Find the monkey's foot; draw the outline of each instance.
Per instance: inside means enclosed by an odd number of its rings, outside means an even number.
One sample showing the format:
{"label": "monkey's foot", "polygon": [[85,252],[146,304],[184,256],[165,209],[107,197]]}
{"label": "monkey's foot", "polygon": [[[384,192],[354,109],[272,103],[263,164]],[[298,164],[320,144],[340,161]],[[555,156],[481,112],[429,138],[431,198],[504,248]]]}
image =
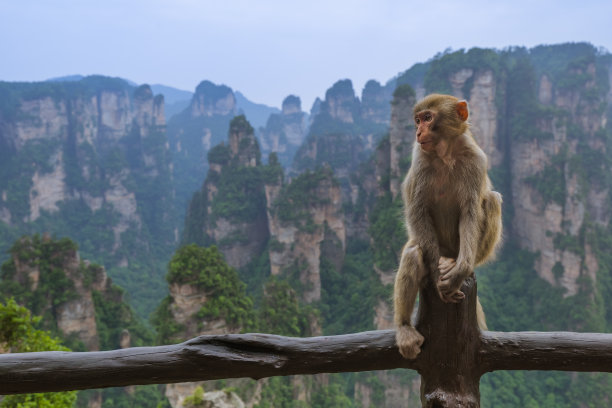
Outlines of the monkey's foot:
{"label": "monkey's foot", "polygon": [[445,292],[439,292],[442,301],[446,303],[458,303],[462,301],[465,297],[465,294],[460,290],[455,290],[457,291],[444,293]]}
{"label": "monkey's foot", "polygon": [[463,283],[468,274],[462,265],[456,264],[455,260],[450,259],[441,257],[439,261],[441,265],[444,261],[444,266],[453,265],[450,269],[446,270],[440,269],[440,274],[436,284],[436,288],[440,296],[441,300],[447,303],[457,303],[463,300],[465,297],[464,293],[460,290]]}
{"label": "monkey's foot", "polygon": [[396,342],[401,355],[407,359],[415,359],[421,350],[420,347],[424,341],[424,337],[412,326],[403,325],[398,327],[396,333]]}

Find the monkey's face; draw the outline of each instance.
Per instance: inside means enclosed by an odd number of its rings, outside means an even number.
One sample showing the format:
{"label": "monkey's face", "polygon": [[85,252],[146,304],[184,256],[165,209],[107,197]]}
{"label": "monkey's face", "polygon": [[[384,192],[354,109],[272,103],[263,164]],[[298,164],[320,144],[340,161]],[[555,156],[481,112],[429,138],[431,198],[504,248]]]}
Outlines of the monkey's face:
{"label": "monkey's face", "polygon": [[415,113],[416,139],[420,145],[422,150],[429,152],[434,152],[437,144],[437,140],[436,133],[431,129],[435,120],[436,113],[431,110],[426,110]]}
{"label": "monkey's face", "polygon": [[464,133],[468,128],[467,121],[469,114],[466,100],[460,100],[453,96],[447,95],[433,94],[426,97],[415,105],[414,110],[414,118],[416,126],[416,138],[423,152],[434,153],[441,157],[447,154],[448,148],[444,145],[449,145],[453,143],[455,139]]}

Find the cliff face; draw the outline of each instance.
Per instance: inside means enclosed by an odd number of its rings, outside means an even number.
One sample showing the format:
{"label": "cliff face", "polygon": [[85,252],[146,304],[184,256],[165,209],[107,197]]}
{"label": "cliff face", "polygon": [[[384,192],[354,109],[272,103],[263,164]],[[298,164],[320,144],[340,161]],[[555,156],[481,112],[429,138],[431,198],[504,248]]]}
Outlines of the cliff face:
{"label": "cliff face", "polygon": [[389,123],[389,90],[374,81],[369,81],[364,89],[361,102],[356,96],[350,79],[337,82],[328,90],[324,101],[315,102],[311,115],[312,122],[304,142],[297,152],[293,163],[292,174],[315,169],[321,166],[329,166],[340,183],[343,201],[349,210],[345,219],[347,235],[367,239],[367,221],[359,210],[362,187],[362,180],[356,177],[360,167],[367,162],[385,133]]}
{"label": "cliff face", "polygon": [[[198,317],[198,313],[211,301],[210,288],[199,287],[194,284],[175,282],[171,282],[169,288],[171,302],[168,306],[173,325],[178,324],[181,328],[180,332],[174,334],[176,339],[188,339],[203,335],[236,333],[241,330],[233,325],[229,325],[224,317],[202,319]],[[193,383],[166,384],[165,395],[173,408],[183,407],[186,399],[195,392],[198,387],[208,388],[215,387],[214,382],[191,382]],[[208,403],[212,407],[244,407],[244,403],[239,397],[232,393],[226,397],[227,399]],[[207,400],[208,400],[222,391],[206,391]]]}
{"label": "cliff face", "polygon": [[321,295],[320,261],[325,257],[340,270],[346,247],[346,236],[340,188],[329,168],[312,173],[307,172],[283,186],[283,171],[275,155],[271,156],[270,162],[266,167],[260,164],[259,151],[252,129],[244,117],[240,116],[232,121],[229,134],[229,145],[218,145],[209,152],[210,169],[202,190],[196,194],[191,202],[186,223],[184,243],[193,242],[203,245],[217,244],[229,265],[236,268],[244,268],[261,256],[267,244],[270,261],[270,273],[299,282],[301,297],[308,303],[319,300]]}
{"label": "cliff face", "polygon": [[609,225],[610,211],[609,183],[605,180],[611,166],[604,159],[607,152],[604,128],[606,121],[606,112],[602,108],[606,95],[598,92],[596,78],[597,71],[595,62],[580,65],[563,71],[563,79],[575,79],[576,85],[567,88],[544,73],[537,79],[538,101],[549,114],[542,117],[534,124],[537,130],[536,138],[520,138],[519,134],[511,149],[512,197],[517,213],[513,223],[514,231],[523,246],[531,251],[540,253],[536,266],[539,275],[551,284],[565,287],[567,297],[576,294],[578,290],[578,280],[580,276],[588,276],[593,283],[597,281],[598,263],[586,234],[590,230],[589,224],[605,228]]}
{"label": "cliff face", "polygon": [[389,135],[389,145],[388,149],[390,186],[389,187],[393,198],[397,197],[400,191],[400,185],[409,167],[412,146],[414,142],[414,122],[412,113],[412,109],[416,101],[414,92],[408,85],[403,85],[396,89],[393,100],[391,104],[391,117]]}
{"label": "cliff face", "polygon": [[363,90],[361,100],[361,115],[364,120],[382,124],[389,124],[390,108],[390,101],[392,98],[392,87],[383,87],[381,84],[374,80],[369,80],[366,84]]}
{"label": "cliff face", "polygon": [[260,254],[268,238],[263,180],[263,167],[260,162],[260,151],[253,129],[243,116],[238,116],[231,121],[228,145],[222,144],[217,146],[208,153],[210,169],[201,191],[195,195],[190,205],[187,217],[184,241],[208,245],[213,242],[218,245],[230,266],[237,268],[243,267]]}
{"label": "cliff face", "polygon": [[263,155],[266,156],[275,151],[281,164],[286,167],[290,165],[294,155],[304,139],[306,130],[306,114],[302,111],[300,98],[291,94],[283,100],[282,107],[282,112],[279,114],[271,114],[267,120],[266,127],[260,129],[259,136]]}
{"label": "cliff face", "polygon": [[[479,70],[469,69],[462,69],[449,76],[449,81],[453,90],[452,94],[461,99],[467,99],[470,111],[470,120],[471,129],[480,146],[487,155],[489,159],[489,167],[494,166],[500,166],[502,159],[502,153],[499,148],[498,131],[498,111],[496,103],[497,88],[499,85],[499,80],[490,69]],[[466,87],[469,93],[465,96],[463,91]]]}
{"label": "cliff face", "polygon": [[235,328],[230,328],[224,318],[213,319],[209,319],[204,323],[196,317],[197,312],[206,304],[210,297],[206,290],[201,289],[194,285],[190,284],[184,284],[174,283],[169,286],[170,295],[173,301],[171,306],[172,320],[183,327],[179,336],[184,339],[190,339],[202,334],[225,334],[235,332]]}
{"label": "cliff face", "polygon": [[202,81],[198,86],[189,106],[184,111],[173,116],[168,122],[167,131],[170,148],[173,158],[173,176],[176,181],[176,207],[179,211],[179,219],[183,218],[183,210],[187,205],[193,193],[202,187],[208,169],[207,154],[210,149],[227,139],[229,124],[237,111],[236,98],[232,89],[224,85],[216,85],[209,81]]}
{"label": "cliff face", "polygon": [[289,185],[282,187],[272,184],[266,185],[266,197],[268,205],[268,222],[271,242],[269,249],[271,275],[285,275],[298,280],[302,286],[301,295],[307,304],[321,299],[321,287],[320,264],[323,257],[335,264],[336,270],[341,270],[346,244],[346,234],[342,206],[340,187],[334,179],[331,170],[328,168],[319,170],[313,173],[307,172],[294,179]]}
{"label": "cliff face", "polygon": [[362,102],[356,97],[351,80],[342,80],[333,85],[326,93],[325,100],[319,103],[315,110],[313,106],[312,123],[304,143],[297,152],[293,165],[294,170],[299,172],[326,164],[330,166],[343,184],[362,162],[366,161],[380,138],[385,131],[388,123],[388,118],[382,118],[388,108],[383,101],[385,93],[375,82],[368,82],[369,86],[364,90],[365,105],[362,109]]}
{"label": "cliff face", "polygon": [[[14,222],[36,221],[44,210],[50,213],[58,212],[58,203],[71,199],[83,199],[92,212],[97,210],[107,202],[123,217],[117,228],[122,228],[131,222],[141,223],[135,211],[135,195],[127,193],[121,175],[111,178],[105,191],[94,195],[70,184],[66,177],[67,159],[86,159],[87,152],[77,152],[86,149],[105,151],[135,128],[140,137],[145,137],[150,126],[164,126],[163,111],[163,98],[155,101],[148,87],[132,104],[127,90],[102,90],[96,95],[90,97],[80,96],[75,99],[42,97],[32,100],[22,100],[18,107],[15,120],[8,122],[5,136],[17,155],[28,150],[38,142],[53,146],[35,169],[30,179],[27,205],[29,212],[20,218],[11,208],[4,207],[5,218]],[[92,163],[84,163],[79,172],[84,182],[94,181],[96,169]],[[6,187],[2,192],[5,203],[15,198]],[[77,149],[76,157],[66,158],[65,148]]]}
{"label": "cliff face", "polygon": [[[103,267],[81,260],[75,244],[68,239],[54,240],[48,237],[33,236],[21,238],[11,249],[11,259],[2,265],[2,281],[0,281],[0,293],[14,297],[20,303],[31,309],[35,314],[44,316],[43,325],[50,330],[59,332],[64,338],[71,339],[73,348],[80,341],[86,351],[92,351],[130,346],[130,329],[134,322],[131,310],[122,300],[122,291],[112,284]],[[117,316],[105,316],[105,309],[114,308],[119,312]],[[112,329],[109,333],[109,317],[113,319]],[[140,338],[141,333],[136,332],[136,337]]]}
{"label": "cliff face", "polygon": [[225,116],[234,114],[236,107],[236,99],[231,89],[225,85],[218,86],[208,81],[203,81],[198,85],[190,106],[191,116],[195,118],[202,116],[208,117],[217,116]]}
{"label": "cliff face", "polygon": [[[132,87],[122,80],[102,77],[88,77],[79,81],[66,83],[1,84],[6,95],[0,118],[0,139],[3,149],[0,172],[0,221],[17,230],[42,231],[69,235],[81,243],[81,250],[89,257],[103,261],[107,267],[129,267],[130,261],[150,263],[149,233],[166,252],[174,243],[171,221],[172,215],[172,191],[168,148],[165,136],[164,103],[162,96],[154,96],[149,86]],[[10,243],[0,239],[3,249]],[[135,258],[131,254],[136,251],[141,252]],[[156,269],[149,263],[149,270]]]}
{"label": "cliff face", "polygon": [[[163,301],[154,315],[153,321],[157,328],[162,343],[178,342],[206,334],[215,334],[238,333],[249,324],[252,324],[252,301],[245,295],[244,285],[239,279],[236,271],[225,262],[221,253],[216,247],[205,248],[194,245],[186,245],[179,249],[170,262],[167,278],[170,293]],[[173,407],[182,407],[186,398],[203,385],[206,390],[219,385],[215,382],[205,382],[174,384],[167,385],[165,393]],[[229,399],[220,405],[208,404],[211,406],[245,406],[238,397],[234,395],[231,405]]]}

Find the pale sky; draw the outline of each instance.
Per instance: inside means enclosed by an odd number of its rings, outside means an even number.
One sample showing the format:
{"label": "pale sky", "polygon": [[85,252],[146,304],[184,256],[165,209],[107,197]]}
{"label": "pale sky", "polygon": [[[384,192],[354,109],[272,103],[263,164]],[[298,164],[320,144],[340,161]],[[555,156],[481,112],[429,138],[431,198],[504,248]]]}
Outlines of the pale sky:
{"label": "pale sky", "polygon": [[314,0],[308,1],[270,0],[0,0],[0,81],[36,81],[73,74],[118,76],[138,83],[161,84],[191,91],[204,79],[223,84],[241,92],[252,101],[279,107],[285,96],[295,94],[301,97],[303,110],[309,110],[316,96],[324,97],[325,91],[339,79],[351,78],[358,96],[367,80],[376,79],[382,83],[418,62],[424,62],[443,50],[475,47],[502,48],[515,45],[531,47],[535,45],[585,41],[612,51],[612,0],[555,1],[519,0],[420,1],[404,0]]}

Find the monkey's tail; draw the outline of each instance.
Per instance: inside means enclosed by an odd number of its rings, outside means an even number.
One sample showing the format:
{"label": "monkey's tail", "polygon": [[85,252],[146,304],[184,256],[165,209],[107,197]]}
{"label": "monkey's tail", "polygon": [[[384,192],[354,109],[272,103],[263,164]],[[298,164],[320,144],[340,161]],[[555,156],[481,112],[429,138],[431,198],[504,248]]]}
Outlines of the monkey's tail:
{"label": "monkey's tail", "polygon": [[501,241],[502,229],[502,196],[497,192],[491,190],[483,200],[482,204],[484,215],[483,229],[481,231],[481,239],[479,245],[476,262],[477,266],[486,261],[493,256],[496,249]]}
{"label": "monkey's tail", "polygon": [[482,307],[478,297],[477,296],[476,312],[477,322],[478,326],[481,331],[487,331],[488,329],[486,322],[486,318]]}

